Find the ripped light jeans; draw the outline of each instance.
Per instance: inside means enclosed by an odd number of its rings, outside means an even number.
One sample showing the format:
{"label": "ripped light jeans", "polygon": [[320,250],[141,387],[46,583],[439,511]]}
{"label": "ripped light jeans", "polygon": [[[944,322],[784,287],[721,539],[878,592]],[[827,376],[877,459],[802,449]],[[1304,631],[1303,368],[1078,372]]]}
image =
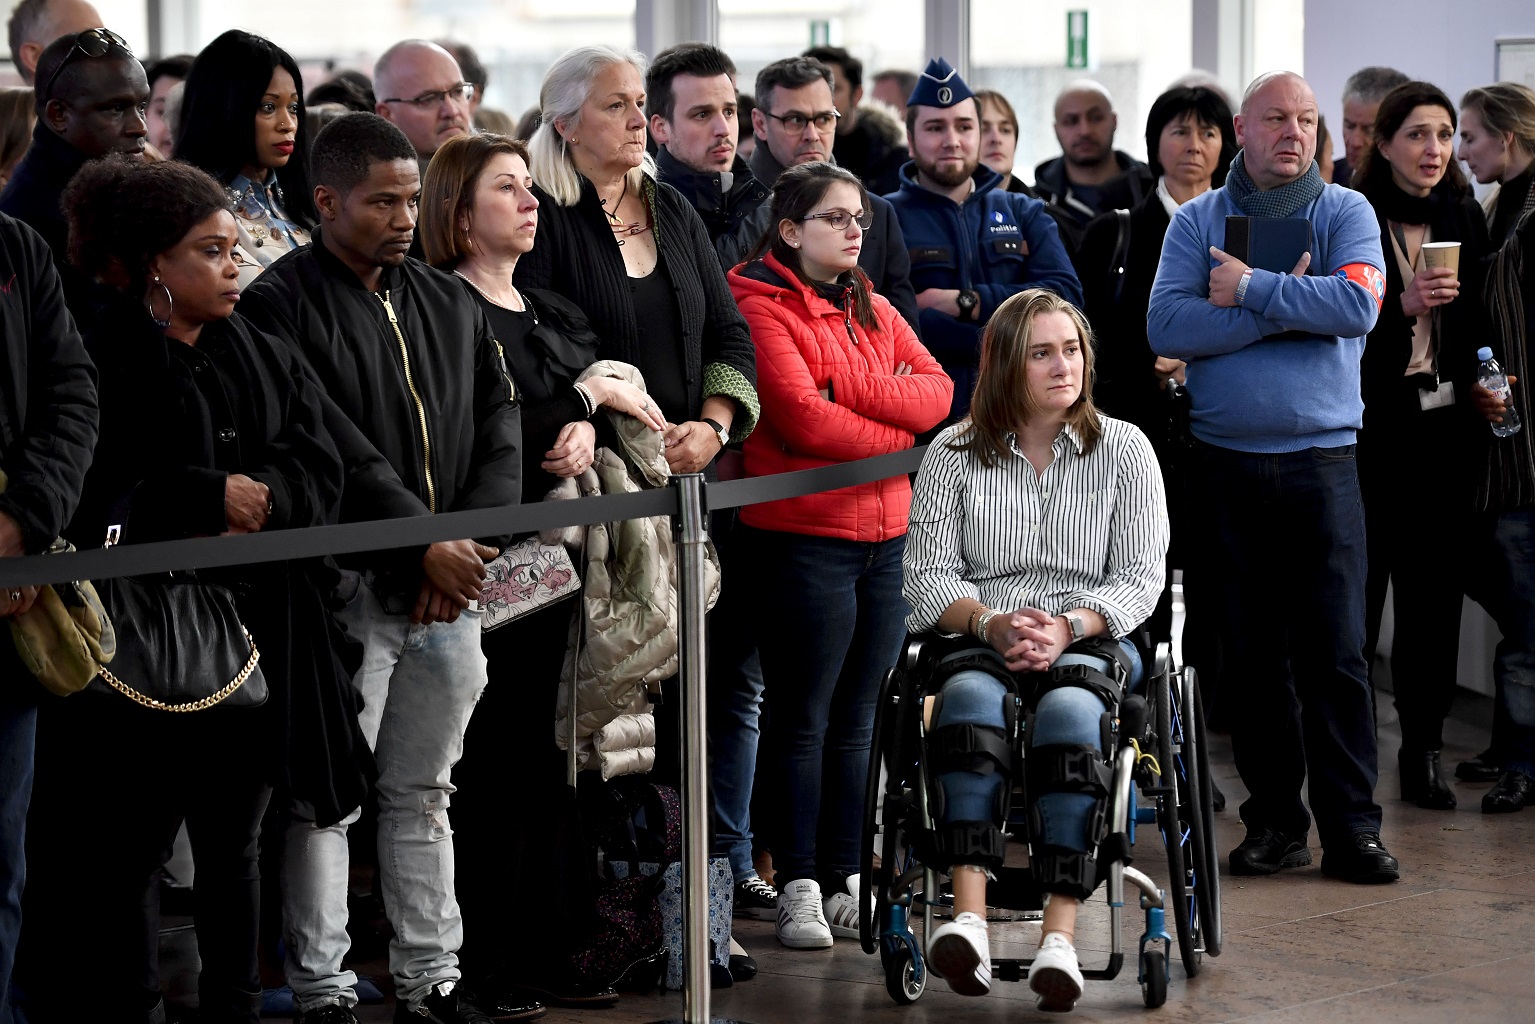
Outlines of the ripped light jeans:
{"label": "ripped light jeans", "polygon": [[[386,915],[394,931],[389,960],[398,1000],[415,1006],[438,984],[460,978],[457,954],[464,933],[455,894],[452,834],[448,819],[451,768],[462,755],[464,731],[487,679],[479,611],[468,610],[454,623],[417,625],[382,602],[369,577],[346,571],[337,594],[346,602],[338,617],[351,636],[364,644],[364,663],[352,682],[366,702],[359,721],[378,762],[378,857]],[[298,805],[287,833],[283,888],[286,972],[299,1012],[332,1003],[354,1005],[356,976],[341,965],[348,948],[348,826],[360,817],[357,811],[333,827],[316,827],[311,809]]]}

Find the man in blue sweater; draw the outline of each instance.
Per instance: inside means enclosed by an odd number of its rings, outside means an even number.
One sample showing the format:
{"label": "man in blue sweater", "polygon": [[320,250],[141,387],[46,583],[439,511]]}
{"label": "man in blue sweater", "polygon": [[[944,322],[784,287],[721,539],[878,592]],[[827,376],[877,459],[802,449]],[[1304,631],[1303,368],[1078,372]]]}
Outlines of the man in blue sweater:
{"label": "man in blue sweater", "polygon": [[911,279],[920,311],[922,340],[955,383],[950,422],[966,415],[977,375],[981,331],[997,307],[1013,294],[1033,287],[1048,288],[1079,307],[1082,302],[1081,288],[1055,223],[1039,199],[998,189],[1002,176],[979,163],[980,117],[972,91],[942,57],[931,61],[911,95],[906,115],[912,159],[901,168],[901,189],[887,197],[894,206],[911,258]]}
{"label": "man in blue sweater", "polygon": [[[1248,88],[1235,124],[1241,146],[1225,185],[1180,207],[1168,229],[1148,311],[1148,339],[1157,354],[1185,360],[1197,446],[1195,480],[1216,554],[1224,561],[1231,644],[1243,685],[1230,688],[1232,739],[1237,768],[1251,795],[1240,810],[1248,835],[1229,857],[1233,875],[1270,874],[1312,862],[1306,839],[1314,813],[1323,850],[1322,873],[1360,883],[1396,881],[1399,866],[1381,842],[1375,730],[1364,648],[1365,531],[1353,451],[1361,421],[1360,358],[1385,292],[1377,218],[1361,195],[1322,181],[1314,161],[1318,112],[1312,90],[1300,76],[1282,72],[1262,76]],[[1289,274],[1251,268],[1221,250],[1228,215],[1259,218],[1306,218],[1311,224],[1311,247]],[[1299,792],[1309,772],[1310,815]]]}

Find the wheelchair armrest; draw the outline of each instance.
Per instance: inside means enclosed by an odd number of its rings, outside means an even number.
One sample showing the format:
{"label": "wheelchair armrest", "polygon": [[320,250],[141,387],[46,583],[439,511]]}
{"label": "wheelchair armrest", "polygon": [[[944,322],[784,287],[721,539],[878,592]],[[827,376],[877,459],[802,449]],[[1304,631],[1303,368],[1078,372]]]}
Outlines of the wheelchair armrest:
{"label": "wheelchair armrest", "polygon": [[1150,669],[1147,675],[1147,679],[1159,677],[1170,669],[1172,660],[1170,643],[1164,641],[1157,644]]}

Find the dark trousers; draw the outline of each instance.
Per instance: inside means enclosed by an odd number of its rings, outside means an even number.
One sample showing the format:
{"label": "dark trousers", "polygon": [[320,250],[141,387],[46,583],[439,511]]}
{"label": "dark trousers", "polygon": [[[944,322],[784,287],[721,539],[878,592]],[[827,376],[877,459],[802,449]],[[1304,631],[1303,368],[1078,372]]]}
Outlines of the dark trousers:
{"label": "dark trousers", "polygon": [[[595,909],[595,870],[583,837],[575,792],[566,785],[566,755],[555,743],[555,712],[568,631],[577,601],[572,598],[482,635],[489,680],[466,730],[462,757],[453,770],[455,889],[464,924],[463,967],[470,980],[536,980],[550,984],[584,942]],[[531,918],[541,922],[536,929],[519,924]]]}
{"label": "dark trousers", "polygon": [[754,555],[764,699],[772,710],[774,772],[783,786],[784,798],[777,807],[779,826],[772,832],[775,874],[779,887],[801,878],[818,879],[826,892],[844,876],[858,871],[863,801],[875,705],[881,680],[898,658],[905,633],[907,607],[901,593],[904,536],[874,544],[746,528]]}
{"label": "dark trousers", "polygon": [[711,855],[729,858],[734,879],[738,881],[754,873],[752,854],[754,827],[751,813],[761,731],[760,718],[763,684],[753,613],[751,553],[737,530],[735,509],[713,513],[710,531],[722,566],[721,594],[708,619],[708,715],[709,776],[715,824]]}
{"label": "dark trousers", "polygon": [[264,774],[270,741],[263,709],[217,710],[178,716],[139,708],[124,697],[88,694],[46,702],[39,722],[36,795],[29,824],[28,852],[32,867],[25,899],[27,918],[16,980],[27,994],[23,1009],[30,1024],[100,1020],[131,1023],[147,1019],[161,999],[158,970],[159,878],[178,830],[186,822],[195,860],[194,912],[199,958],[199,1020],[208,1024],[257,1024],[261,995],[257,964],[260,881],[257,852],[260,823],[271,792]]}
{"label": "dark trousers", "polygon": [[1309,772],[1309,798],[1323,846],[1346,841],[1355,832],[1380,829],[1381,809],[1373,798],[1377,769],[1373,700],[1364,659],[1366,542],[1353,446],[1256,455],[1202,444],[1198,453],[1199,491],[1211,538],[1223,563],[1224,602],[1229,612],[1228,707],[1236,767],[1251,795],[1240,810],[1248,829],[1272,828],[1298,838],[1307,834],[1312,819],[1300,796]]}
{"label": "dark trousers", "polygon": [[[26,875],[25,848],[26,823],[33,782],[34,741],[37,715],[37,685],[19,662],[7,637],[0,637],[0,1024],[12,1024],[9,987],[22,921],[22,898]],[[0,619],[0,628],[9,629],[6,621]]]}
{"label": "dark trousers", "polygon": [[1492,747],[1504,766],[1535,777],[1535,508],[1527,507],[1504,512],[1483,514],[1478,532],[1477,561],[1482,567],[1475,584],[1477,599],[1497,623],[1502,636],[1496,648],[1494,675],[1496,694]]}
{"label": "dark trousers", "polygon": [[[1456,686],[1459,630],[1473,525],[1470,483],[1457,470],[1469,460],[1458,435],[1447,429],[1459,411],[1452,408],[1408,415],[1386,427],[1360,436],[1358,467],[1367,525],[1368,559],[1365,657],[1371,666],[1378,646],[1388,581],[1391,585],[1394,630],[1390,660],[1390,677],[1400,721],[1403,752],[1438,750],[1443,746],[1443,724],[1450,711]],[[1406,398],[1417,404],[1417,387]]]}

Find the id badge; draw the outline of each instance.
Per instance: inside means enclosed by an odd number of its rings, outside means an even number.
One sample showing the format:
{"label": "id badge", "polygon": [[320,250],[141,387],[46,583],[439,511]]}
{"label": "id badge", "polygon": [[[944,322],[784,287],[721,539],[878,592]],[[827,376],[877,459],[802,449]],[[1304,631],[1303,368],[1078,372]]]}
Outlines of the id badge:
{"label": "id badge", "polygon": [[1452,406],[1455,402],[1453,381],[1442,381],[1437,390],[1432,391],[1424,389],[1419,389],[1420,410],[1427,411]]}

